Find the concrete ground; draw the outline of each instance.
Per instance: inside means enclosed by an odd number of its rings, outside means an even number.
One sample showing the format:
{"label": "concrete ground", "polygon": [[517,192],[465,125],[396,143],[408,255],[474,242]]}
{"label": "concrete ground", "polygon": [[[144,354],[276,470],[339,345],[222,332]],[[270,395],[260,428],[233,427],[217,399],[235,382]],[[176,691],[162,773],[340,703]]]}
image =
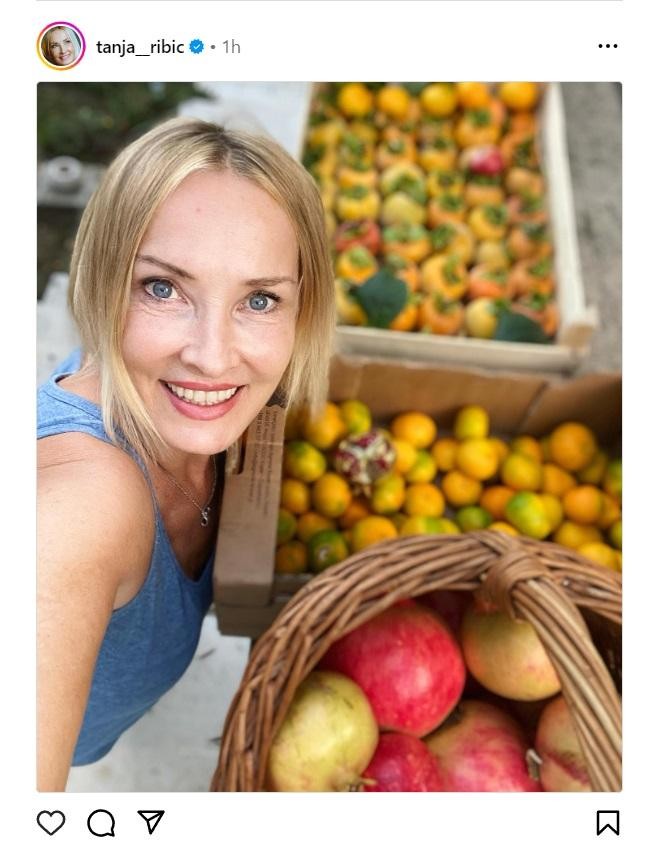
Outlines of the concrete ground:
{"label": "concrete ground", "polygon": [[[110,754],[94,765],[72,769],[67,790],[72,792],[95,791],[205,791],[217,760],[218,739],[228,706],[241,678],[249,651],[249,640],[220,636],[213,612],[206,617],[196,657],[179,683],[131,729],[125,733]],[[618,85],[607,83],[576,83],[563,85],[569,152],[582,267],[587,303],[597,307],[602,323],[580,372],[621,370],[621,94]],[[244,84],[220,90],[226,100],[216,110],[249,111],[244,117],[250,127],[257,121],[278,126],[277,136],[289,132],[289,148],[297,144],[300,122],[293,118],[303,91],[298,84]],[[65,313],[65,276],[55,277],[38,308],[38,374],[40,382],[75,343],[75,332]],[[293,99],[294,109],[286,108],[286,98]],[[272,100],[278,109],[266,108]],[[217,91],[220,84],[209,84]]]}

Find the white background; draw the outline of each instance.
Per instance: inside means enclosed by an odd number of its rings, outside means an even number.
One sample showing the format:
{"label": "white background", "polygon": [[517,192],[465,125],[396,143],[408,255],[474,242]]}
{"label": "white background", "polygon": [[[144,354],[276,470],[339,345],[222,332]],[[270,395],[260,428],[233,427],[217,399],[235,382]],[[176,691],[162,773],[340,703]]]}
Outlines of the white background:
{"label": "white background", "polygon": [[[646,559],[643,551],[647,475],[645,381],[646,288],[645,263],[645,29],[639,22],[639,2],[379,2],[22,2],[16,23],[4,27],[3,170],[2,280],[4,399],[2,404],[4,573],[2,619],[3,792],[0,801],[0,843],[87,850],[97,843],[130,850],[148,842],[163,850],[206,844],[216,849],[359,850],[569,849],[638,848],[645,834],[645,635]],[[619,794],[544,795],[448,794],[374,796],[154,794],[37,794],[34,790],[34,422],[36,81],[64,78],[72,80],[229,80],[442,79],[618,80],[624,84],[624,454],[626,461],[624,609],[624,791]],[[97,56],[94,41],[133,41],[143,45],[162,37],[184,42],[198,36],[208,45],[233,36],[241,45],[241,55],[229,56],[207,50],[204,54],[140,59]],[[49,72],[38,59],[33,45],[42,27],[55,20],[71,20],[83,30],[89,45],[82,64],[69,72]],[[110,808],[116,817],[116,837],[98,839],[87,834],[86,818],[96,808]],[[35,825],[38,810],[63,809],[68,821],[59,833],[50,838]],[[621,809],[621,836],[595,834],[596,809]],[[136,809],[168,810],[150,841]],[[598,49],[599,42],[619,43],[619,49]]]}

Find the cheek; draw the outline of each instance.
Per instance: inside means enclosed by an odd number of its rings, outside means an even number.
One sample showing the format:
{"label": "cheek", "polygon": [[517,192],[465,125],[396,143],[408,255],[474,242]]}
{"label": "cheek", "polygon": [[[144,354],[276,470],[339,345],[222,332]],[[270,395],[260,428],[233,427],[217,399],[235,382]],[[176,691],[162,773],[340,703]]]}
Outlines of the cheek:
{"label": "cheek", "polygon": [[256,369],[267,376],[268,380],[279,381],[290,361],[294,347],[295,331],[294,322],[271,328],[263,328],[257,329],[249,341],[250,360],[254,362]]}

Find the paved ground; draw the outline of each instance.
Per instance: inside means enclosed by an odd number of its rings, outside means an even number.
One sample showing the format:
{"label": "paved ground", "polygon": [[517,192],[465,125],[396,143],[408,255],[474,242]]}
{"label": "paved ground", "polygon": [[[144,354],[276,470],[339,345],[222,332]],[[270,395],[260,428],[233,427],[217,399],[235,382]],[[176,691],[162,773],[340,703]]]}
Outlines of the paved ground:
{"label": "paved ground", "polygon": [[[93,765],[71,771],[69,791],[200,791],[206,789],[216,761],[218,736],[224,717],[243,670],[249,649],[249,640],[219,636],[214,615],[207,616],[196,658],[182,680],[142,720],[129,730],[106,758]],[[620,90],[611,83],[565,84],[563,91],[582,266],[587,302],[597,306],[602,321],[590,354],[583,363],[582,372],[621,370],[621,180],[620,171],[621,151]],[[38,367],[41,380],[74,343],[74,331],[64,316],[65,281],[63,277],[50,289],[39,309]],[[263,83],[257,92],[252,84],[246,84],[247,94],[254,98],[277,90]]]}

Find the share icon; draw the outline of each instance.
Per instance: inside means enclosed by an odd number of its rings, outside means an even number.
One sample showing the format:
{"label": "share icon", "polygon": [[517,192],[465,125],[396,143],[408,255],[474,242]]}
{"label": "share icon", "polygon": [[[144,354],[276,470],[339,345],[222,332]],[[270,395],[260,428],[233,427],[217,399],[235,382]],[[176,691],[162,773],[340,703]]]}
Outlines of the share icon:
{"label": "share icon", "polygon": [[138,810],[138,814],[143,818],[147,825],[149,835],[152,835],[165,812],[164,810],[152,811]]}

